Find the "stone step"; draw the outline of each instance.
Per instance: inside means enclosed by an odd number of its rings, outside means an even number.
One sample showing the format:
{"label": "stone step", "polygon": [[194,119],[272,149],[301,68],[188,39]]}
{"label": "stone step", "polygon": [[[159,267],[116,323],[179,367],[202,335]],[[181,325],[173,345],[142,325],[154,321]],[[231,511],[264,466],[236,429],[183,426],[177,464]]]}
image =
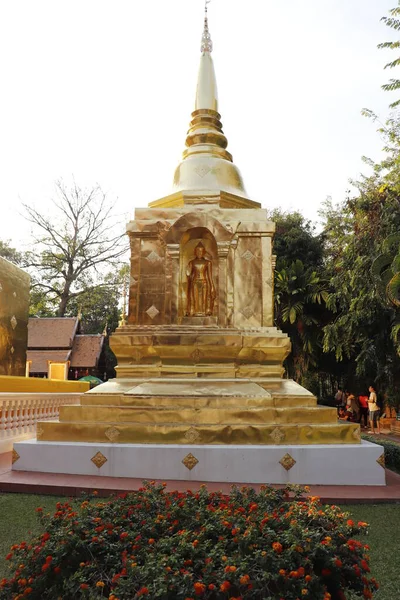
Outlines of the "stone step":
{"label": "stone step", "polygon": [[264,408],[271,407],[316,407],[317,403],[315,397],[311,396],[285,397],[275,398],[274,396],[256,397],[251,397],[239,396],[235,397],[225,396],[165,396],[159,395],[155,396],[135,395],[97,395],[90,393],[81,397],[81,406],[104,406],[137,407],[143,408],[150,407],[170,407],[191,408],[195,409],[204,408],[228,408],[236,407],[241,408],[245,407],[249,408],[254,407]]}
{"label": "stone step", "polygon": [[278,444],[308,445],[313,444],[351,444],[360,443],[360,428],[358,424],[288,424],[284,425],[268,424],[255,424],[193,425],[185,424],[124,423],[84,422],[50,422],[44,421],[37,424],[37,439],[41,441],[76,442],[81,441],[103,443],[115,442],[125,444],[186,444],[190,443],[205,444],[265,445]]}
{"label": "stone step", "polygon": [[335,408],[323,407],[280,408],[268,407],[249,407],[245,405],[232,407],[227,406],[222,408],[219,406],[190,408],[174,407],[170,402],[167,406],[155,406],[151,407],[133,406],[65,406],[60,408],[59,422],[99,422],[122,423],[175,423],[220,425],[227,424],[294,424],[337,423],[337,412]]}

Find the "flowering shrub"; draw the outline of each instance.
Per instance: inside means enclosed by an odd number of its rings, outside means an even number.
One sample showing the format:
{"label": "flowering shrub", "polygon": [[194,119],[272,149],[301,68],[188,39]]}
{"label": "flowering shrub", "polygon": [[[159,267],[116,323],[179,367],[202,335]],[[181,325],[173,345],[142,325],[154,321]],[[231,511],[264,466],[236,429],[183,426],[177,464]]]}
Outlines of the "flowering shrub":
{"label": "flowering shrub", "polygon": [[365,523],[354,524],[338,507],[321,505],[317,497],[301,501],[302,489],[292,486],[282,489],[263,488],[258,494],[251,488],[233,488],[229,496],[218,493],[209,493],[204,485],[198,493],[165,492],[165,485],[145,484],[139,491],[103,501],[93,498],[58,505],[54,516],[45,515],[38,509],[45,531],[38,538],[12,546],[9,556],[14,576],[0,582],[0,599],[9,600],[38,599],[65,600],[86,599],[131,600],[135,599],[214,600],[343,600],[351,589],[354,597],[370,599],[378,584],[369,575],[367,548],[353,537],[367,528]]}

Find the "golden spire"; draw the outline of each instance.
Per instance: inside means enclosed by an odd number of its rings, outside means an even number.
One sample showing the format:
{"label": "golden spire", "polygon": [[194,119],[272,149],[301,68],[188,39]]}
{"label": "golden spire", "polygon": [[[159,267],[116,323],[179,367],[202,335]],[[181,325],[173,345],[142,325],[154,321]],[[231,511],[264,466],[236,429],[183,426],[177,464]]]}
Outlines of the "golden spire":
{"label": "golden spire", "polygon": [[211,0],[206,0],[205,9],[204,26],[201,43],[201,54],[195,102],[195,108],[186,141],[187,148],[183,154],[183,160],[175,171],[174,182],[174,191],[192,192],[199,191],[212,193],[224,191],[247,199],[242,178],[239,171],[232,161],[232,156],[226,149],[228,142],[222,130],[218,108],[217,86],[213,61],[211,54],[213,46],[209,30],[207,5]]}
{"label": "golden spire", "polygon": [[207,5],[211,0],[206,0],[205,8],[204,25],[203,33],[201,43],[201,55],[195,103],[195,110],[203,109],[218,110],[217,86],[214,67],[211,55],[213,46],[208,26],[208,16]]}

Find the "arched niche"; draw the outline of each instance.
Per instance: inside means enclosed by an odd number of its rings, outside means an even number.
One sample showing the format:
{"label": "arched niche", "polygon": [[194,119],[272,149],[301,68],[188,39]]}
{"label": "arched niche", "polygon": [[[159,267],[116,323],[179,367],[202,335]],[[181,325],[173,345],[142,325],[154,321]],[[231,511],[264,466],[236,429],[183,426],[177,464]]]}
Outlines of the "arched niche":
{"label": "arched niche", "polygon": [[174,244],[181,244],[181,238],[189,230],[198,228],[202,228],[210,232],[211,234],[218,243],[229,242],[234,235],[234,231],[232,229],[225,226],[215,218],[202,212],[185,214],[176,221],[165,234],[164,240],[167,245]]}
{"label": "arched niche", "polygon": [[218,300],[219,280],[218,257],[218,249],[216,239],[209,229],[202,227],[195,227],[185,231],[180,237],[179,250],[180,265],[179,266],[179,318],[185,316],[187,304],[187,285],[188,279],[186,273],[189,263],[195,256],[195,248],[201,242],[206,251],[205,256],[212,264],[212,275],[215,288],[216,294],[212,316],[218,315]]}

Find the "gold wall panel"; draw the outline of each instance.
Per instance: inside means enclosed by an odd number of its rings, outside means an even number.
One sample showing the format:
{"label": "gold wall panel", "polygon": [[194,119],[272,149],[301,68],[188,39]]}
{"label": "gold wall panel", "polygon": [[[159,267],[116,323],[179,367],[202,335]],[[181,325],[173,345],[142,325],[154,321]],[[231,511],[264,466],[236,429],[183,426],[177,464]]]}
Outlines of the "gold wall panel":
{"label": "gold wall panel", "polygon": [[26,371],[27,329],[29,304],[30,276],[21,269],[8,261],[0,257],[0,375],[24,376]]}
{"label": "gold wall panel", "polygon": [[[282,441],[278,444],[299,445],[330,444],[352,444],[357,443],[355,434],[359,433],[359,425],[355,424],[281,425],[272,424],[264,425],[235,424],[215,425],[209,426],[202,424],[195,427],[200,436],[195,443],[208,444],[230,444],[245,445],[249,444],[260,445],[276,444],[276,428],[283,434]],[[169,444],[188,444],[186,435],[190,427],[186,424],[128,424],[114,423],[113,427],[119,432],[118,443]],[[110,423],[65,423],[44,421],[40,423],[40,441],[81,441],[103,443],[109,443],[109,439],[106,434],[110,427]]]}

